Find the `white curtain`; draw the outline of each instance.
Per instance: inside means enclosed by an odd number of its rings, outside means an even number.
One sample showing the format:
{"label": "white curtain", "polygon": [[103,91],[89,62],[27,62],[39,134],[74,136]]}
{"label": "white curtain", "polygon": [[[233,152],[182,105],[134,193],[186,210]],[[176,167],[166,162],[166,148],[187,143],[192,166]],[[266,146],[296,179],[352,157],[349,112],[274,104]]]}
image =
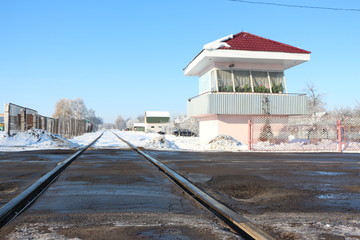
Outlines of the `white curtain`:
{"label": "white curtain", "polygon": [[217,73],[218,84],[219,92],[232,92],[233,90],[232,74],[231,70],[218,70]]}
{"label": "white curtain", "polygon": [[284,76],[283,72],[269,72],[270,80],[271,80],[272,88],[273,93],[282,93],[284,92],[283,85],[283,76]]}
{"label": "white curtain", "polygon": [[274,86],[275,85],[279,85],[281,84],[282,86],[283,78],[283,74],[284,76],[283,72],[269,72],[270,77],[272,85]]}
{"label": "white curtain", "polygon": [[270,88],[268,78],[267,72],[253,71],[252,70],[252,75],[253,79],[254,87],[265,86],[266,88]]}
{"label": "white curtain", "polygon": [[233,72],[234,76],[235,88],[236,92],[251,92],[251,88],[250,73],[249,71],[234,70]]}

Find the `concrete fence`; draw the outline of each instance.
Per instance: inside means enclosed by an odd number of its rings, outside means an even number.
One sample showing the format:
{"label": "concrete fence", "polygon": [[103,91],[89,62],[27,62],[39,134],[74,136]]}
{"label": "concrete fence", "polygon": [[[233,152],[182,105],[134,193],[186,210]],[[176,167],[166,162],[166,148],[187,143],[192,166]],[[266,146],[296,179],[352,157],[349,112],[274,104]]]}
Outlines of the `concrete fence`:
{"label": "concrete fence", "polygon": [[4,120],[5,132],[10,136],[20,131],[26,131],[33,128],[45,130],[52,133],[61,135],[66,138],[70,138],[72,137],[81,135],[87,132],[91,132],[93,129],[93,125],[84,119],[66,118],[61,118],[57,119],[40,115],[39,115],[37,111],[29,108],[24,107],[11,103],[5,104],[4,115]]}

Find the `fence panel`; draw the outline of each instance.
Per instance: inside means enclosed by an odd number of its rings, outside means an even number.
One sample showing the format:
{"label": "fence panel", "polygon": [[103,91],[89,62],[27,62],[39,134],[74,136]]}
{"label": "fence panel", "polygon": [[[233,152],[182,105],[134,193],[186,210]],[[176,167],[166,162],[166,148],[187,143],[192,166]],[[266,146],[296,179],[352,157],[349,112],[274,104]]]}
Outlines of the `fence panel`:
{"label": "fence panel", "polygon": [[5,129],[8,134],[12,135],[20,131],[24,131],[28,130],[32,128],[41,129],[55,134],[59,134],[67,138],[81,135],[87,132],[92,131],[93,127],[88,121],[81,119],[70,118],[66,118],[56,119],[40,115],[35,110],[20,106],[15,104],[10,103],[5,105],[4,117]]}
{"label": "fence panel", "polygon": [[252,149],[260,151],[273,151],[271,150],[280,151],[337,151],[338,142],[337,139],[337,123],[336,118],[329,116],[325,116],[319,117],[315,116],[311,117],[307,116],[259,116],[254,118],[253,116],[251,133]]}
{"label": "fence panel", "polygon": [[22,107],[18,105],[10,103],[5,106],[5,114],[4,118],[8,118],[7,119],[3,121],[7,124],[6,128],[7,134],[11,135],[19,131],[25,131],[34,127],[33,125],[34,123],[34,114],[36,117],[37,113],[38,112],[34,110],[29,108]]}
{"label": "fence panel", "polygon": [[351,152],[356,151],[356,152],[360,151],[360,117],[352,117],[350,118],[346,118],[341,121],[341,125],[343,134],[342,139],[342,150],[344,151]]}

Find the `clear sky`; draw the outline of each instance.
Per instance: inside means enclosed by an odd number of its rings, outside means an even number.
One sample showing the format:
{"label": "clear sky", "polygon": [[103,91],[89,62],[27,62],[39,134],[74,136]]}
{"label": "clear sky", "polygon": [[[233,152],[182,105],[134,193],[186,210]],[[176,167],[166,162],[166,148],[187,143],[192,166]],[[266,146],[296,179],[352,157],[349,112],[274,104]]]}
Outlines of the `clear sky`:
{"label": "clear sky", "polygon": [[[324,99],[329,110],[338,107],[353,107],[360,98],[360,26],[360,11],[338,11],[302,8],[294,8],[220,0],[141,0],[137,1],[113,0],[1,0],[0,5],[0,104],[11,102],[37,110],[42,115],[51,116],[56,102],[62,98],[83,98],[87,107],[96,110],[96,115],[103,118],[105,122],[113,122],[117,116],[134,117],[143,114],[145,110],[160,111],[168,111],[172,114],[185,114],[187,99],[196,95],[198,91],[198,78],[183,76],[183,69],[201,50],[203,45],[222,37],[244,31],[301,48],[312,52],[310,61],[285,72],[289,92],[304,92],[307,83],[313,83],[318,90],[326,95]],[[341,8],[360,9],[360,0],[262,0],[262,2]]]}

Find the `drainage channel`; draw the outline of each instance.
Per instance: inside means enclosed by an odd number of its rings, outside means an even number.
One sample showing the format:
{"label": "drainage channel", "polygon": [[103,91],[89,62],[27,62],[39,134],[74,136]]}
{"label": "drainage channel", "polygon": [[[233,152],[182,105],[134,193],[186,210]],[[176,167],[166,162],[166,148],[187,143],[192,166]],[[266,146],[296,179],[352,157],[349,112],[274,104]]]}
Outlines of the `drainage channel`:
{"label": "drainage channel", "polygon": [[102,132],[97,138],[88,145],[80,149],[75,153],[63,161],[57,164],[53,169],[43,176],[30,186],[10,201],[0,208],[0,229],[20,214],[38,198],[57,178],[61,173],[63,171],[78,157],[87,149],[95,143],[103,134]]}
{"label": "drainage channel", "polygon": [[120,140],[124,142],[131,147],[131,148],[153,164],[167,176],[191,196],[198,202],[208,209],[218,217],[222,220],[242,237],[246,239],[266,240],[275,239],[254,225],[247,219],[239,215],[235,212],[213,198],[198,188],[189,181],[176,172],[146,153],[119,136],[113,132]]}

